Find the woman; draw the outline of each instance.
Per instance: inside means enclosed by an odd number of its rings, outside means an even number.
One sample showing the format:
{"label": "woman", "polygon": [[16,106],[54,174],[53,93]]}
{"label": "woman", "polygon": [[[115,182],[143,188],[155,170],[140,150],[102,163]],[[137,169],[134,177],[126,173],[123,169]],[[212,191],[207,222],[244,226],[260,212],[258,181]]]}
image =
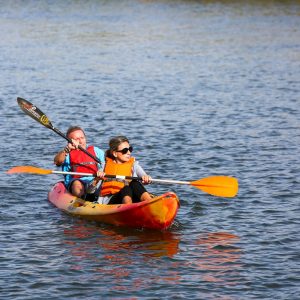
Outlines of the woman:
{"label": "woman", "polygon": [[[116,136],[109,141],[109,148],[106,152],[106,159],[104,169],[104,174],[140,177],[142,182],[135,180],[130,182],[120,179],[113,178],[113,179],[106,178],[101,182],[100,191],[100,195],[97,202],[104,204],[129,204],[135,202],[150,200],[151,196],[146,190],[143,184],[149,184],[151,181],[151,177],[147,175],[143,169],[131,155],[133,148],[130,146],[129,141],[125,136]],[[103,173],[100,171],[93,183],[95,186],[103,177]]]}

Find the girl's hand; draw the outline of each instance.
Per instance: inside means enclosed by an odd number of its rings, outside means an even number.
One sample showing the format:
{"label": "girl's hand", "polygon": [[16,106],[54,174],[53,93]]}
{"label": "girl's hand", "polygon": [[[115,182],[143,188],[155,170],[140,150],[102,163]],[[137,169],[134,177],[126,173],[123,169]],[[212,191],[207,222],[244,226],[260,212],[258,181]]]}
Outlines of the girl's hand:
{"label": "girl's hand", "polygon": [[142,183],[145,184],[150,184],[152,180],[151,176],[145,175],[143,176],[142,177]]}

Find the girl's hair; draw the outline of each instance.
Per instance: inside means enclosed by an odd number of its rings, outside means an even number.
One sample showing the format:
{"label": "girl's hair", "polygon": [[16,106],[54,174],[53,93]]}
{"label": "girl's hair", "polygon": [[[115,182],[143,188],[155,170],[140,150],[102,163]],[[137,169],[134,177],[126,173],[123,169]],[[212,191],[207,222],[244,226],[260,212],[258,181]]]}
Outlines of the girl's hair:
{"label": "girl's hair", "polygon": [[83,133],[85,137],[85,133],[84,131],[81,127],[77,126],[72,126],[68,128],[66,135],[68,138],[69,134],[70,134],[75,131],[80,130],[83,132]]}
{"label": "girl's hair", "polygon": [[112,153],[113,151],[117,151],[120,144],[124,142],[130,143],[127,137],[123,136],[117,136],[112,138],[111,138],[109,142],[109,148],[110,149],[106,150],[106,156],[110,158],[114,159],[114,157]]}

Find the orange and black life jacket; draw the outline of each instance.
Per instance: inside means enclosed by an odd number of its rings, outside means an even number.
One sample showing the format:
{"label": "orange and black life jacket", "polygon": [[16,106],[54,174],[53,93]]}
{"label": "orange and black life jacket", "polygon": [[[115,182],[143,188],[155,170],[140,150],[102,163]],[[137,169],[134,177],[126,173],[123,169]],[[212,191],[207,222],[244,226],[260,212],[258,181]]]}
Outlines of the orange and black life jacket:
{"label": "orange and black life jacket", "polygon": [[[104,171],[106,174],[113,175],[132,176],[132,170],[135,159],[132,156],[129,161],[121,164],[115,163],[112,159],[107,157],[106,160]],[[111,178],[113,179],[106,179],[103,183],[101,189],[101,196],[104,196],[114,194],[120,191],[125,185],[124,181],[122,180],[118,180],[115,178]]]}
{"label": "orange and black life jacket", "polygon": [[[98,170],[97,163],[95,160],[82,151],[78,150],[72,150],[70,153],[70,163],[72,172],[80,172],[96,174]],[[94,156],[96,156],[94,148],[94,146],[89,146],[86,150]],[[83,176],[77,175],[73,175],[74,178],[79,178]]]}

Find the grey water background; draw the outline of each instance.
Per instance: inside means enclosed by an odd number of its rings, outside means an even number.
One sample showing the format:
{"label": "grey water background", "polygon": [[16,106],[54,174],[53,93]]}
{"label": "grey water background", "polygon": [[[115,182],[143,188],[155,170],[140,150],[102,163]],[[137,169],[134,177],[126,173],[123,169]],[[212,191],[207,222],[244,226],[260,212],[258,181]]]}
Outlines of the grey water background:
{"label": "grey water background", "polygon": [[[1,135],[0,210],[0,299],[287,299],[300,299],[300,255],[299,236],[300,214],[299,146],[300,140],[300,2],[292,1],[0,1],[0,131]],[[182,180],[195,180],[214,175],[225,175],[237,177],[240,185],[237,197],[229,199],[212,196],[192,187],[175,185],[148,185],[150,192],[176,191],[182,205],[171,228],[163,232],[122,228],[83,221],[61,213],[47,201],[47,191],[62,176],[10,175],[4,173],[13,166],[31,165],[54,170],[53,155],[66,145],[63,139],[24,114],[17,105],[16,97],[23,97],[38,106],[50,119],[55,127],[65,132],[68,126],[76,124],[85,128],[89,142],[105,149],[111,135],[126,134],[134,147],[134,155],[152,177]]]}

